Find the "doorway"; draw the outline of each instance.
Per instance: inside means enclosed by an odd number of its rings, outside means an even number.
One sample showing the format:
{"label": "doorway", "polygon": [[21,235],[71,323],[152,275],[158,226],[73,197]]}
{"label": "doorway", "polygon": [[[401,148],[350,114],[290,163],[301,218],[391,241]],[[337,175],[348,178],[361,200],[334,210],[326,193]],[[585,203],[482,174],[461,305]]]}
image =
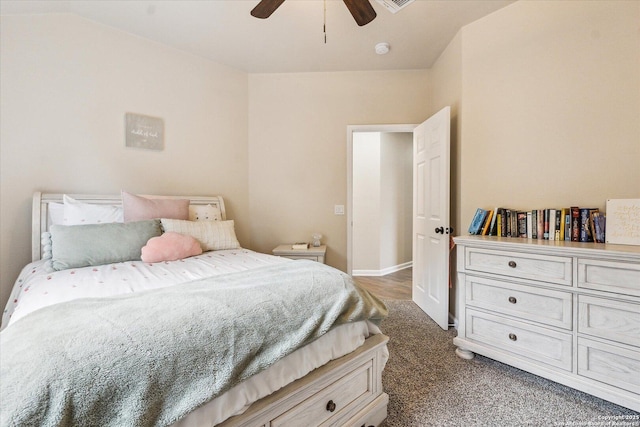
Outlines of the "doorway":
{"label": "doorway", "polygon": [[[349,274],[354,274],[354,224],[354,136],[364,132],[402,132],[411,133],[413,138],[411,166],[413,176],[412,203],[412,299],[421,308],[439,325],[444,329],[448,329],[449,289],[449,268],[450,234],[453,230],[450,226],[450,150],[451,107],[446,106],[419,125],[388,125],[348,126],[348,147],[347,159],[348,163],[347,214],[347,269]],[[380,233],[374,228],[370,228],[369,233]],[[377,197],[382,198],[378,192]]]}
{"label": "doorway", "polygon": [[348,127],[348,144],[347,245],[347,272],[355,276],[381,276],[411,267],[412,263],[412,164],[413,124],[404,125],[365,125]]}

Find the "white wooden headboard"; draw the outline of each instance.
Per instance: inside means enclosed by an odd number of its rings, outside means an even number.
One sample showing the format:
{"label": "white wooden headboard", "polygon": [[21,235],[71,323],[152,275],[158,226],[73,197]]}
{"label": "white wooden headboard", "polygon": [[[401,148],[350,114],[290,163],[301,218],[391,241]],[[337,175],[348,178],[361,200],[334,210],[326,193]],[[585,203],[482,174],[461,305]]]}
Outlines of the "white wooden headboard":
{"label": "white wooden headboard", "polygon": [[[42,252],[41,243],[41,237],[42,233],[49,230],[50,223],[49,206],[50,203],[63,203],[63,194],[51,194],[35,192],[33,196],[32,219],[32,262],[41,259]],[[211,205],[219,209],[223,220],[226,220],[226,213],[223,198],[220,196],[172,196],[140,195],[149,198],[180,199],[189,199],[191,205]],[[122,200],[121,195],[99,195],[77,194],[66,194],[74,199],[84,203],[110,205],[122,205]]]}

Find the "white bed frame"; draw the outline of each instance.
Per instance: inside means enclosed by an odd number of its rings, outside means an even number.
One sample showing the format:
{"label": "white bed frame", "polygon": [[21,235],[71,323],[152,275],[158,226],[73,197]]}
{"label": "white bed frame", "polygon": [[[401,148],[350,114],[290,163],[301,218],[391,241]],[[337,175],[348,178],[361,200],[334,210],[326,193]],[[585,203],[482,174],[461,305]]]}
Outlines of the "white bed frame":
{"label": "white bed frame", "polygon": [[[289,426],[379,426],[387,416],[388,395],[383,392],[381,377],[386,359],[386,345],[389,338],[379,333],[368,338],[363,345],[351,353],[332,361],[270,395],[254,403],[242,414],[231,418],[220,424],[220,427],[266,427]],[[32,238],[32,255],[33,261],[41,259],[41,234],[50,228],[49,203],[63,203],[63,194],[45,194],[37,191],[33,197]],[[223,199],[219,196],[202,197],[186,196],[144,196],[156,198],[189,199],[192,204],[218,206],[223,219],[227,219]],[[82,202],[94,204],[121,205],[121,195],[91,195],[67,194],[73,198]]]}
{"label": "white bed frame", "polygon": [[[32,219],[32,261],[40,260],[42,255],[41,240],[42,233],[49,230],[50,223],[49,206],[50,203],[63,203],[63,194],[51,194],[35,192],[33,196]],[[222,220],[226,220],[226,214],[224,202],[222,196],[171,196],[143,195],[143,197],[152,198],[175,199],[189,199],[191,205],[211,205],[218,208],[221,213]],[[66,194],[74,199],[85,203],[120,206],[122,203],[121,195],[99,195],[77,194]]]}

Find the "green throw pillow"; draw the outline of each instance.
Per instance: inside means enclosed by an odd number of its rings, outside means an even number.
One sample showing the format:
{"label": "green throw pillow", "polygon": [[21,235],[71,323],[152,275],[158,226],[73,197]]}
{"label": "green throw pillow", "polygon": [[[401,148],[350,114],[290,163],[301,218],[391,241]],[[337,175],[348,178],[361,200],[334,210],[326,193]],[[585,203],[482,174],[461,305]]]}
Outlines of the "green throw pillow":
{"label": "green throw pillow", "polygon": [[161,224],[159,220],[145,220],[125,223],[116,223],[77,225],[68,226],[62,225],[54,225],[50,226],[51,252],[51,265],[54,270],[60,270],[128,261],[141,259],[141,249],[150,238],[158,236],[162,234]]}

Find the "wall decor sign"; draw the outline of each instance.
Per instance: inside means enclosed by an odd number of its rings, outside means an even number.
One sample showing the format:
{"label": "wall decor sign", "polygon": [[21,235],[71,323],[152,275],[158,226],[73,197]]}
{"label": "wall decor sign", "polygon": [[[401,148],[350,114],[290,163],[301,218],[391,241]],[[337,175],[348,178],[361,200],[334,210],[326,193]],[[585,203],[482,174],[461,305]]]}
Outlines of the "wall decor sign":
{"label": "wall decor sign", "polygon": [[154,150],[163,150],[164,146],[164,123],[162,118],[154,117],[131,113],[125,113],[125,143],[126,147],[130,147]]}
{"label": "wall decor sign", "polygon": [[606,205],[606,243],[624,244],[633,245],[640,245],[640,199],[608,199]]}

